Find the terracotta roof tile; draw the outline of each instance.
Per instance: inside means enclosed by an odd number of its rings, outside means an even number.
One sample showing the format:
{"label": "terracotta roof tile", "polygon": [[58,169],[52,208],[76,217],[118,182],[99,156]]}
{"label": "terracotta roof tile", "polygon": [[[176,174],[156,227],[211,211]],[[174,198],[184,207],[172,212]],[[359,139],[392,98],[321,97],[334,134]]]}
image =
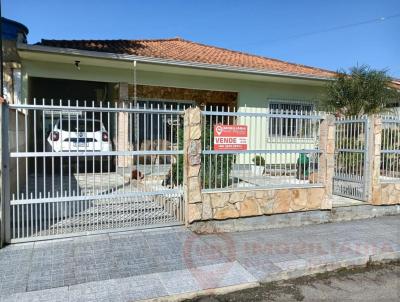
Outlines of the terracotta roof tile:
{"label": "terracotta roof tile", "polygon": [[112,53],[134,55],[166,59],[170,59],[193,62],[205,63],[238,67],[251,68],[263,70],[321,77],[331,77],[335,75],[334,72],[326,70],[264,57],[202,44],[189,41],[179,38],[173,38],[171,39],[141,40],[42,40],[38,45],[66,48]]}

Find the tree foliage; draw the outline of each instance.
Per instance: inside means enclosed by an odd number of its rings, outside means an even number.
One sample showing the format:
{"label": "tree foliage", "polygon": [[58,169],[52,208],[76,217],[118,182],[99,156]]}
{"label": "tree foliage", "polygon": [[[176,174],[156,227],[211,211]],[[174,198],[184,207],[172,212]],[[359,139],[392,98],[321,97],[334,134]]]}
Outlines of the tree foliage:
{"label": "tree foliage", "polygon": [[327,89],[327,97],[325,101],[325,105],[329,110],[341,115],[367,115],[383,113],[389,110],[390,103],[399,99],[400,95],[398,91],[391,87],[392,78],[388,75],[386,70],[375,70],[366,65],[352,67],[349,72],[342,70],[338,71],[335,80],[329,83]]}

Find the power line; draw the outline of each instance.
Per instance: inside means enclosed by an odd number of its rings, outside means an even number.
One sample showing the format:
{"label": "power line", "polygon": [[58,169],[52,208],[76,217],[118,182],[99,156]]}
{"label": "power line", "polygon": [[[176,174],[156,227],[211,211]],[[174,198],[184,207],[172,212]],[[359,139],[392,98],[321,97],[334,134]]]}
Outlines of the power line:
{"label": "power line", "polygon": [[371,19],[364,21],[337,26],[321,30],[303,33],[282,38],[271,40],[265,41],[261,41],[257,43],[272,43],[289,40],[295,39],[322,33],[331,32],[345,29],[364,25],[374,23],[383,22],[390,19],[398,18],[400,17],[400,13],[393,15]]}

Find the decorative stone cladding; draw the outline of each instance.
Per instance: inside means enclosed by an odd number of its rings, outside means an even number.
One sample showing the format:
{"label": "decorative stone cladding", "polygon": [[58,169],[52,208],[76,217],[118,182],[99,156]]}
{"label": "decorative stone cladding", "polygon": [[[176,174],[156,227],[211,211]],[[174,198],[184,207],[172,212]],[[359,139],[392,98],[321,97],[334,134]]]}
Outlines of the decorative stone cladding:
{"label": "decorative stone cladding", "polygon": [[205,220],[214,219],[218,220],[230,218],[246,217],[264,215],[312,210],[331,209],[331,203],[325,188],[310,188],[302,189],[287,189],[265,190],[242,191],[234,192],[204,193],[202,200],[202,211],[200,217],[200,213],[196,213],[196,218],[201,217],[201,220]]}
{"label": "decorative stone cladding", "polygon": [[374,197],[372,204],[377,205],[387,205],[400,204],[400,182],[398,183],[384,183],[380,185],[380,189],[377,191],[375,196]]}
{"label": "decorative stone cladding", "polygon": [[201,110],[196,106],[195,108],[190,108],[186,110],[184,124],[185,128],[184,133],[184,160],[185,164],[184,175],[184,180],[185,196],[187,204],[186,209],[186,213],[187,223],[204,219],[202,215],[203,209],[201,186],[201,178],[200,174],[201,162]]}
{"label": "decorative stone cladding", "polygon": [[199,108],[191,108],[186,110],[185,119],[185,164],[185,190],[187,205],[186,219],[188,224],[196,221],[215,220],[221,220],[235,218],[314,210],[328,210],[332,208],[331,200],[332,186],[331,176],[333,172],[334,138],[334,127],[333,118],[326,118],[321,124],[321,138],[320,142],[321,154],[319,176],[323,187],[254,190],[254,189],[224,192],[202,193],[201,186],[201,112]]}
{"label": "decorative stone cladding", "polygon": [[369,202],[374,205],[387,205],[400,204],[400,180],[396,183],[382,183],[380,178],[381,160],[381,146],[382,126],[382,122],[381,118],[377,117],[371,117],[371,125],[373,125],[373,134],[371,144],[372,153],[373,158],[372,163],[372,186],[371,184],[372,192],[372,196]]}
{"label": "decorative stone cladding", "polygon": [[[201,107],[205,105],[222,106],[226,106],[235,107],[236,105],[238,94],[237,92],[219,91],[192,89],[172,87],[153,86],[143,85],[136,85],[136,94],[138,98],[140,98],[170,100],[190,101],[195,102],[195,104]],[[129,97],[133,99],[134,93],[134,86],[129,84]]]}

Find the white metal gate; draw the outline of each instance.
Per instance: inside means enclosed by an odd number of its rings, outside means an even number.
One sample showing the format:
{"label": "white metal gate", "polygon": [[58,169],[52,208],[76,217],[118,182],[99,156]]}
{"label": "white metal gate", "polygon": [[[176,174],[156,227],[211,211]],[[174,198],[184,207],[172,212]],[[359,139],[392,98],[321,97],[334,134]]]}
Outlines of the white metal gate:
{"label": "white metal gate", "polygon": [[335,150],[335,163],[333,185],[333,194],[359,200],[366,201],[368,197],[367,180],[369,166],[368,157],[369,121],[366,115],[361,117],[350,117],[338,118],[335,123],[336,125]]}
{"label": "white metal gate", "polygon": [[56,104],[52,101],[48,102],[42,100],[39,105],[35,100],[32,104],[10,105],[3,125],[7,126],[10,134],[8,163],[9,171],[9,211],[7,217],[6,241],[17,242],[138,228],[144,228],[184,224],[184,205],[182,184],[183,172],[183,108],[175,103],[166,104],[142,102],[135,105],[131,103],[125,104],[95,103],[60,101]]}

